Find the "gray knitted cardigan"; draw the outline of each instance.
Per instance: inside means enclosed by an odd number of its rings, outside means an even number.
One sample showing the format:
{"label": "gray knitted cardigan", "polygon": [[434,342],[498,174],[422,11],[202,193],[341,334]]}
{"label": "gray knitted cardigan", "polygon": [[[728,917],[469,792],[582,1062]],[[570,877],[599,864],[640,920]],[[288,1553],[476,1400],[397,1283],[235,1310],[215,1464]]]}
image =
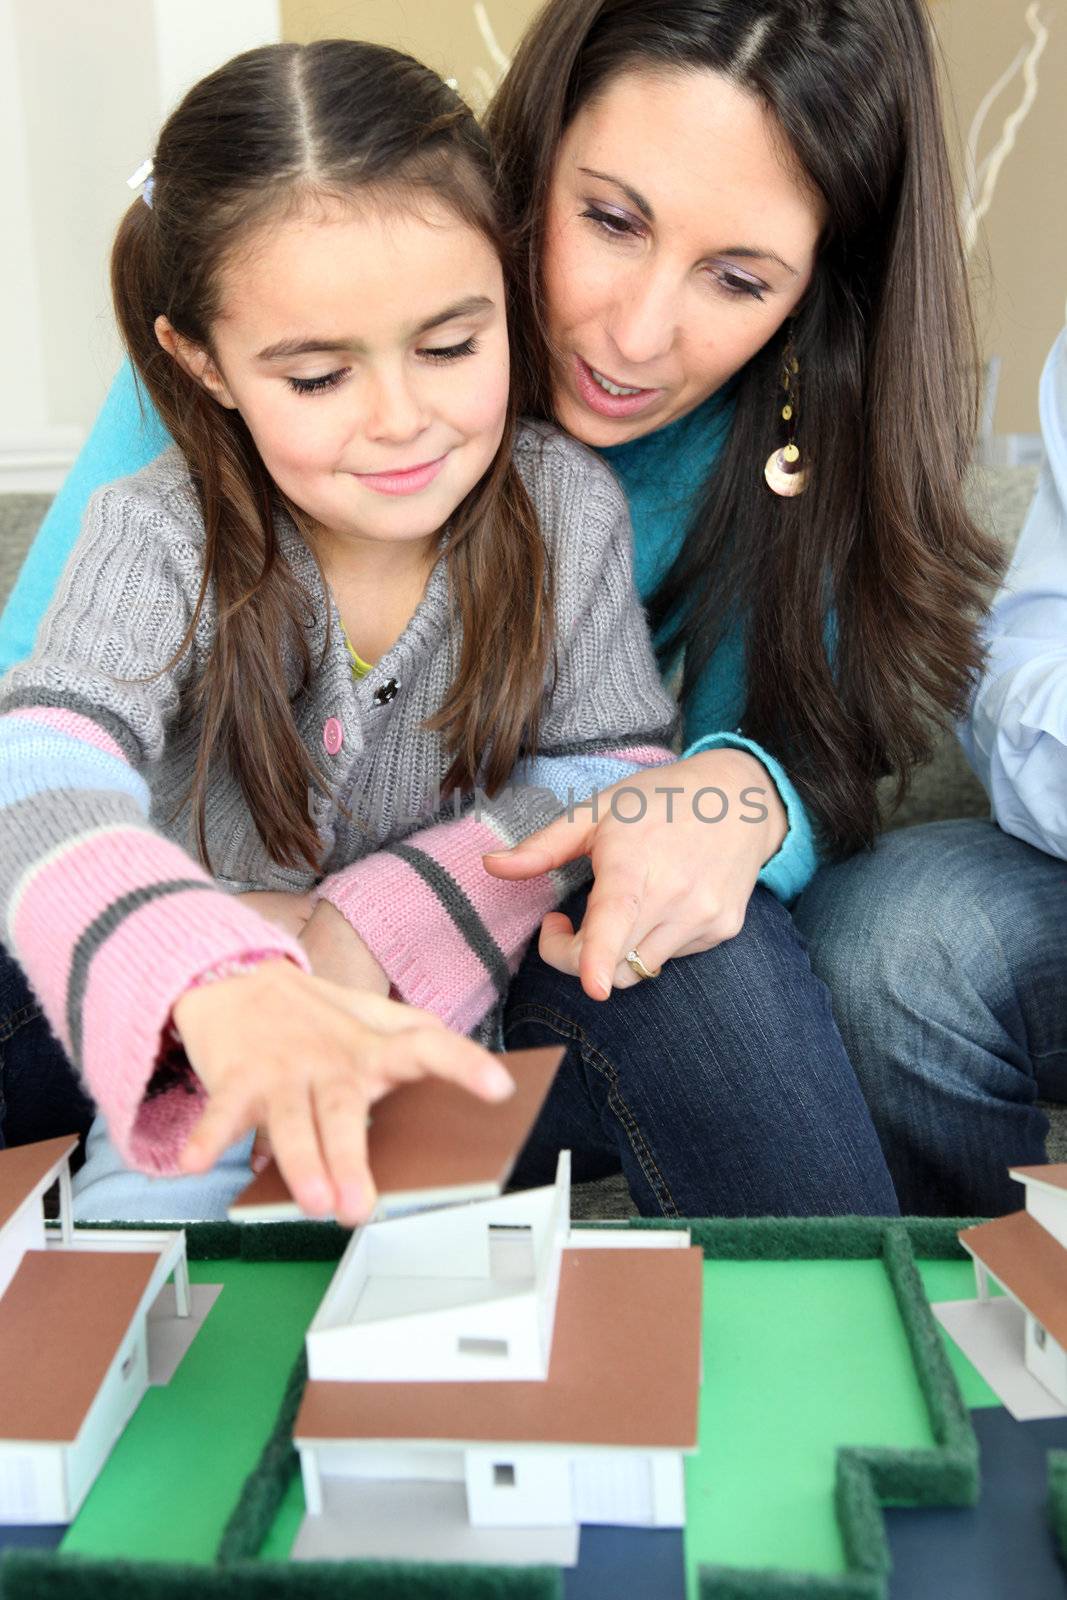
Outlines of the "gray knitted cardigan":
{"label": "gray knitted cardigan", "polygon": [[[668,762],[676,707],[660,683],[631,569],[631,530],[623,493],[603,461],[543,424],[524,424],[515,445],[516,462],[534,503],[555,570],[559,673],[546,685],[540,750],[522,761],[507,792],[490,803],[475,792],[441,808],[438,787],[449,765],[441,738],[422,725],[445,702],[460,645],[442,556],[406,629],[365,678],[354,680],[338,614],[302,536],[284,511],[275,516],[279,547],[309,594],[306,636],[314,669],[311,686],[292,701],[295,721],[330,793],[310,801],[321,845],[319,870],[282,868],[270,860],[227,761],[213,762],[205,815],[213,878],[193,859],[189,794],[200,731],[187,702],[213,639],[216,612],[210,590],[191,647],[173,668],[143,683],[172,657],[190,622],[203,571],[204,526],[184,458],[172,448],[147,468],[98,492],[30,656],[0,680],[0,893],[4,941],[25,969],[50,1021],[108,1118],[112,1136],[134,1164],[169,1171],[197,1106],[142,1102],[172,1005],[195,977],[223,960],[282,952],[306,967],[304,950],[233,897],[252,888],[314,892],[337,906],[374,952],[401,998],[433,1010],[460,1030],[499,1044],[500,1001],[540,918],[590,874],[585,857],[529,883],[505,883],[484,872],[481,853],[517,842],[568,807],[641,767]],[[288,647],[291,699],[298,687],[296,650]],[[342,818],[334,799],[345,802],[356,824]]]}

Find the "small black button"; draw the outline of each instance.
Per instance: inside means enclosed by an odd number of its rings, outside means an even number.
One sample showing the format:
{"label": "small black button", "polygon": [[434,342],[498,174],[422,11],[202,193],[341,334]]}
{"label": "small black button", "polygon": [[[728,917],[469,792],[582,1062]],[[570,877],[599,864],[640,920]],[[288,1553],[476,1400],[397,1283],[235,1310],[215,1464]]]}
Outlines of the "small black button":
{"label": "small black button", "polygon": [[379,706],[384,705],[395,697],[400,687],[399,683],[394,679],[390,679],[376,690],[373,697],[374,702]]}

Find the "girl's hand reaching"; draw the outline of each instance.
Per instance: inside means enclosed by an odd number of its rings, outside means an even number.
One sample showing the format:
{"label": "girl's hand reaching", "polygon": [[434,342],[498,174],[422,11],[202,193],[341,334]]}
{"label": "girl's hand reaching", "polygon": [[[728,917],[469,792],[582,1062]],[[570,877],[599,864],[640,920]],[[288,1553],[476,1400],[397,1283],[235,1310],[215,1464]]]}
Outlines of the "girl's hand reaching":
{"label": "girl's hand reaching", "polygon": [[207,1106],[180,1159],[186,1174],[205,1172],[247,1129],[262,1125],[295,1201],[312,1216],[333,1213],[342,1224],[357,1226],[371,1214],[376,1196],[367,1158],[367,1123],[370,1106],[399,1084],[434,1075],[452,1082],[489,1101],[505,1100],[515,1089],[507,1070],[484,1048],[447,1028],[436,1016],[377,995],[307,974],[281,957],[264,961],[255,971],[185,991],[173,1008],[173,1018],[190,1062],[209,1095]]}
{"label": "girl's hand reaching", "polygon": [[[237,896],[268,920],[283,928],[303,944],[315,975],[349,987],[389,996],[391,987],[389,978],[368,947],[339,911],[328,901],[314,902],[311,893],[297,894],[285,892],[253,891]],[[266,1128],[258,1127],[250,1158],[253,1173],[261,1172],[273,1156]]]}

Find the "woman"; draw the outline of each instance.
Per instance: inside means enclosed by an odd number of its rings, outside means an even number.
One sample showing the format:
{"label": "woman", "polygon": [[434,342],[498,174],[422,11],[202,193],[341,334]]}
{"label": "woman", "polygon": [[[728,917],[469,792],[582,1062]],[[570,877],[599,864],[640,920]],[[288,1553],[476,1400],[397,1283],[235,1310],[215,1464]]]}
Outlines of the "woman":
{"label": "woman", "polygon": [[[961,481],[973,438],[977,372],[927,23],[920,0],[656,0],[550,0],[525,40],[488,119],[529,254],[530,306],[524,321],[530,404],[606,455],[627,489],[635,527],[636,570],[667,672],[683,664],[684,759],[584,814],[561,820],[487,869],[508,876],[534,875],[588,850],[596,883],[548,920],[507,993],[508,1046],[567,1040],[567,1059],[516,1176],[539,1182],[568,1144],[579,1178],[622,1169],[642,1212],[674,1214],[892,1212],[896,1197],[829,1007],[786,908],[825,855],[847,855],[875,838],[877,778],[892,770],[901,783],[928,748],[926,712],[958,713],[981,659],[973,619],[995,555],[962,510]],[[135,413],[117,404],[108,427],[86,447],[113,458],[118,434],[136,468]]]}

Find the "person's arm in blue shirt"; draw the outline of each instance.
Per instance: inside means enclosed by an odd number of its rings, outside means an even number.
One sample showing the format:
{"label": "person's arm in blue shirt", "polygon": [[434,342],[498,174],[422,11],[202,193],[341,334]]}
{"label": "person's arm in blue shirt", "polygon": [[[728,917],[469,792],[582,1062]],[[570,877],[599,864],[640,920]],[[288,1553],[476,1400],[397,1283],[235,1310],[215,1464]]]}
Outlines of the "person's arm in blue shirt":
{"label": "person's arm in blue shirt", "polygon": [[964,750],[990,796],[994,817],[1005,831],[1053,855],[1067,859],[1067,329],[1053,347],[1040,382],[1040,412],[1047,462],[1009,571],[986,623],[988,662],[969,715],[958,731]]}
{"label": "person's arm in blue shirt", "polygon": [[40,526],[0,618],[0,677],[31,653],[40,621],[48,608],[81,529],[83,516],[94,491],[103,485],[136,472],[158,456],[172,441],[146,395],[137,389],[129,362],[121,366],[86,442]]}

